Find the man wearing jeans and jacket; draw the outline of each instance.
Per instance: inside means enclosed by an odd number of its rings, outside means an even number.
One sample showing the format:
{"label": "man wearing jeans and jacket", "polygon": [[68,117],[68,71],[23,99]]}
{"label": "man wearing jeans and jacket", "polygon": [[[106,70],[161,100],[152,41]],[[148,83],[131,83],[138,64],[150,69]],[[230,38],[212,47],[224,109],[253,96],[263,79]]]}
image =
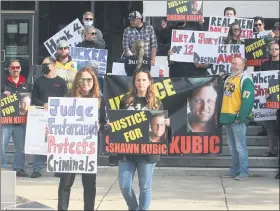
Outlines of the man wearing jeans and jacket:
{"label": "man wearing jeans and jacket", "polygon": [[246,141],[246,133],[247,127],[244,121],[249,117],[252,112],[254,101],[254,86],[253,82],[246,73],[243,72],[245,68],[246,59],[240,57],[232,58],[232,75],[225,80],[222,107],[220,117],[220,123],[226,126],[226,133],[228,144],[231,154],[232,162],[232,166],[228,175],[223,176],[226,177],[232,177],[238,180],[244,180],[248,179],[249,170],[248,167],[248,153]]}

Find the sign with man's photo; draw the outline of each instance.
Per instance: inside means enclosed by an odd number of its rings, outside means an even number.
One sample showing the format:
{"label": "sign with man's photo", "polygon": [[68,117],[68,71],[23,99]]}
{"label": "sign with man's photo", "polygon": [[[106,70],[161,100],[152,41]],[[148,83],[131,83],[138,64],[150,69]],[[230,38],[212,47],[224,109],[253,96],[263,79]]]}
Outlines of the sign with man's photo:
{"label": "sign with man's photo", "polygon": [[229,31],[230,25],[230,24],[234,22],[238,22],[240,26],[241,30],[240,38],[242,39],[246,39],[253,38],[253,31],[254,23],[254,19],[250,19],[233,17],[225,17],[211,16],[209,19],[209,27],[208,31],[213,32],[218,32],[222,35],[219,36],[222,36],[227,37]]}
{"label": "sign with man's photo", "polygon": [[[153,87],[155,94],[162,102],[164,110],[168,111],[168,117],[170,120],[170,130],[172,131],[169,146],[169,155],[193,155],[216,154],[221,152],[222,140],[221,131],[221,127],[218,123],[218,114],[221,108],[222,92],[223,89],[221,76],[210,76],[212,77],[196,78],[153,78],[154,82]],[[132,82],[132,77],[112,75],[106,77],[104,83],[104,93],[107,109],[118,110],[120,102],[123,96],[128,92]],[[110,139],[107,137],[105,142],[101,148],[104,154],[110,154]]]}
{"label": "sign with man's photo", "polygon": [[66,40],[70,47],[71,46],[75,46],[81,42],[82,42],[82,37],[81,32],[84,28],[78,18],[66,26],[50,38],[46,41],[44,43],[45,46],[51,56],[54,57],[57,50],[57,43],[61,40]]}
{"label": "sign with man's photo", "polygon": [[30,106],[31,100],[31,93],[13,93],[8,96],[4,95],[6,94],[1,94],[1,124],[24,124],[26,123],[27,113]]}
{"label": "sign with man's photo", "polygon": [[268,59],[269,55],[268,54],[268,49],[266,41],[264,38],[260,38],[258,39],[245,39],[245,57],[247,60],[247,66],[260,66],[262,62],[262,60],[267,59]]}
{"label": "sign with man's photo", "polygon": [[203,1],[190,0],[188,1],[167,1],[167,21],[183,21],[198,22],[203,20]]}
{"label": "sign with man's photo", "polygon": [[167,111],[149,111],[145,110],[141,111],[137,110],[108,110],[108,117],[110,121],[110,127],[108,135],[109,147],[109,153],[122,154],[136,154],[140,155],[155,154],[168,155],[168,136],[166,122],[167,115]]}

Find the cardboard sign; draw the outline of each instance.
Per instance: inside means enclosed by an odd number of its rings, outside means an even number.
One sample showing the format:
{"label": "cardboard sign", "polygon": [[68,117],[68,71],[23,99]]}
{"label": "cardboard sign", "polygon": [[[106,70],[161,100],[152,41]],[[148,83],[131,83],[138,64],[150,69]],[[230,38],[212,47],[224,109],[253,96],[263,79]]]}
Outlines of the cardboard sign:
{"label": "cardboard sign", "polygon": [[279,90],[280,86],[279,83],[279,79],[270,79],[269,81],[268,92],[270,96],[269,97],[267,100],[267,104],[266,106],[267,108],[276,109],[280,109],[280,99]]}
{"label": "cardboard sign", "polygon": [[221,43],[222,42],[222,38],[220,34],[221,33],[219,33],[200,31],[177,30],[176,30],[172,30],[171,47],[173,53],[174,54],[170,55],[170,60],[180,62],[193,62],[193,57],[195,50],[194,51],[196,44],[203,44],[203,46],[213,45],[217,45]]}
{"label": "cardboard sign", "polygon": [[[46,109],[38,108],[34,106],[31,106],[28,112],[26,129],[25,142],[25,154],[47,155],[47,146],[48,148],[47,141],[47,130],[48,112]],[[33,129],[36,128],[36,130]]]}
{"label": "cardboard sign", "polygon": [[198,22],[203,20],[203,1],[167,1],[167,21],[187,21]]}
{"label": "cardboard sign", "polygon": [[80,33],[84,28],[78,18],[76,19],[68,25],[53,36],[46,41],[45,40],[44,44],[48,51],[51,56],[54,57],[57,50],[57,43],[61,40],[66,40],[69,45],[70,46],[74,46],[81,42],[82,42],[82,37]]}
{"label": "cardboard sign", "polygon": [[156,155],[157,154],[168,155],[168,138],[167,127],[165,123],[165,119],[167,118],[167,111],[146,111],[124,110],[109,110],[108,115],[110,122],[110,128],[108,136],[109,148],[109,153],[118,154]]}
{"label": "cardboard sign", "polygon": [[279,70],[274,70],[270,71],[266,71],[254,72],[252,73],[252,77],[254,85],[255,93],[254,114],[254,120],[257,121],[276,120],[276,109],[271,109],[266,106],[267,101],[265,97],[268,93],[268,88],[269,84],[268,84],[271,79],[275,79],[279,80]]}
{"label": "cardboard sign", "polygon": [[65,98],[50,97],[48,100],[49,109],[48,107],[48,135],[47,168],[48,172],[83,173],[97,173],[98,126],[98,99],[94,98]]}
{"label": "cardboard sign", "polygon": [[7,96],[5,94],[1,94],[1,124],[25,124],[26,122],[26,118],[28,110],[30,106],[31,100],[31,93],[12,93],[11,95]]}
{"label": "cardboard sign", "polygon": [[[172,133],[171,142],[169,145],[169,156],[176,155],[196,155],[215,154],[220,152],[222,144],[221,127],[218,123],[218,113],[221,109],[221,105],[223,85],[220,76],[210,76],[212,77],[196,78],[153,78],[154,82],[153,88],[155,91],[155,95],[161,100],[164,109],[168,111],[168,116],[170,119],[170,126]],[[104,81],[104,96],[106,103],[106,107],[109,109],[116,110],[120,109],[120,103],[123,97],[130,89],[132,82],[132,77],[111,75],[106,77]],[[207,102],[209,112],[204,112],[199,118],[195,117],[202,107],[198,110],[194,108],[197,102],[196,98],[200,98],[200,103]],[[103,154],[110,153],[110,144],[111,142],[108,137],[101,147]],[[140,103],[129,107],[128,109],[140,112],[149,109],[145,106],[141,109]],[[197,130],[196,126],[199,122],[203,117],[204,126],[204,130]]]}
{"label": "cardboard sign", "polygon": [[209,27],[208,31],[213,32],[218,32],[222,35],[219,36],[224,36],[225,38],[228,34],[230,24],[234,22],[238,22],[241,28],[241,36],[239,36],[243,39],[248,39],[253,37],[253,31],[254,23],[254,19],[249,19],[233,17],[215,17],[211,16],[209,20]]}
{"label": "cardboard sign", "polygon": [[247,60],[247,66],[260,66],[262,62],[263,59],[268,59],[269,57],[269,56],[267,48],[267,44],[264,38],[260,38],[258,39],[246,39],[245,42],[245,57]]}
{"label": "cardboard sign", "polygon": [[266,38],[271,31],[272,33],[272,30],[267,30],[269,31],[259,32],[254,32],[253,34],[253,38]]}
{"label": "cardboard sign", "polygon": [[69,54],[73,60],[77,62],[77,67],[78,71],[79,69],[88,65],[89,61],[93,61],[97,62],[99,66],[98,70],[98,74],[102,75],[106,74],[107,62],[108,50],[102,49],[87,48],[77,47],[70,47],[70,52]]}

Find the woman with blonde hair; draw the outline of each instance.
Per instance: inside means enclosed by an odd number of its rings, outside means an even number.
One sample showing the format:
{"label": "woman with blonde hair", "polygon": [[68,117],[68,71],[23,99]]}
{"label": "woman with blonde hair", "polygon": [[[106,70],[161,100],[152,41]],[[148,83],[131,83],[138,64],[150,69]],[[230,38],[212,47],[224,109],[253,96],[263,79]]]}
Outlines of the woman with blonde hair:
{"label": "woman with blonde hair", "polygon": [[[73,84],[72,88],[66,97],[85,98],[98,98],[99,102],[99,132],[101,128],[102,130],[105,123],[105,104],[100,91],[97,76],[90,67],[84,67],[79,70],[76,75]],[[74,182],[76,174],[74,173],[59,173],[55,175],[60,176],[60,180],[58,194],[58,210],[68,210],[69,201],[71,188]],[[84,190],[84,210],[94,210],[96,191],[96,174],[90,174],[82,174],[82,182]]]}
{"label": "woman with blonde hair", "polygon": [[[119,185],[123,196],[128,206],[129,210],[148,210],[150,203],[151,199],[152,187],[152,178],[154,170],[156,164],[160,159],[160,155],[118,155],[119,159],[118,163],[119,169]],[[122,99],[120,103],[120,109],[135,110],[164,110],[161,101],[157,98],[153,89],[153,81],[151,76],[148,70],[141,68],[134,73],[132,80],[132,86],[130,90]],[[136,169],[138,173],[140,193],[139,200],[139,204],[138,204],[134,191],[132,187],[133,180]],[[170,120],[165,118],[165,123],[168,127],[170,124]],[[146,137],[148,143],[149,141],[149,137]]]}

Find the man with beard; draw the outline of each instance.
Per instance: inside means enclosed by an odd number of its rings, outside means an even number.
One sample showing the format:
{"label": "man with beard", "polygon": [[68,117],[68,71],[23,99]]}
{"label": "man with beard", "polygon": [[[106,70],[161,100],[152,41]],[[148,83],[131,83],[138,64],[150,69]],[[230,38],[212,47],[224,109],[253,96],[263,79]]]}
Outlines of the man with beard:
{"label": "man with beard", "polygon": [[[13,168],[16,172],[16,176],[21,177],[30,177],[24,170],[25,164],[25,157],[24,150],[25,138],[26,124],[10,124],[8,125],[2,125],[2,143],[1,160],[1,164],[3,168],[7,164],[5,151],[11,138],[11,136],[14,143],[15,151],[15,159],[14,163]],[[9,75],[7,80],[3,83],[1,92],[7,96],[16,93],[25,93],[29,91],[29,86],[27,83],[25,78],[20,74],[21,70],[21,66],[19,60],[12,60],[9,65]]]}
{"label": "man with beard", "polygon": [[246,63],[246,59],[239,57],[234,57],[232,60],[232,75],[225,80],[223,98],[221,111],[220,118],[220,123],[226,126],[226,134],[229,148],[230,148],[232,162],[232,166],[228,174],[223,176],[234,178],[237,180],[247,180],[249,175],[248,162],[248,151],[246,143],[246,132],[247,128],[246,123],[247,118],[251,115],[254,103],[254,85],[252,80],[244,71]]}
{"label": "man with beard", "polygon": [[165,134],[166,128],[166,120],[163,113],[160,113],[153,115],[150,125],[151,125],[150,140],[150,142],[155,143],[166,143],[167,141],[166,132]]}
{"label": "man with beard", "polygon": [[57,45],[57,50],[56,57],[57,55],[55,67],[57,72],[57,75],[64,79],[66,81],[68,90],[69,90],[72,88],[72,84],[74,79],[77,72],[77,63],[74,61],[72,59],[69,55],[69,46],[66,40],[60,40]]}
{"label": "man with beard", "polygon": [[192,92],[189,98],[187,99],[188,103],[188,108],[190,109],[190,113],[187,114],[187,117],[186,132],[210,132],[214,130],[217,126],[217,124],[215,120],[216,110],[217,90],[216,92],[215,82],[210,82],[205,85],[192,91]]}

